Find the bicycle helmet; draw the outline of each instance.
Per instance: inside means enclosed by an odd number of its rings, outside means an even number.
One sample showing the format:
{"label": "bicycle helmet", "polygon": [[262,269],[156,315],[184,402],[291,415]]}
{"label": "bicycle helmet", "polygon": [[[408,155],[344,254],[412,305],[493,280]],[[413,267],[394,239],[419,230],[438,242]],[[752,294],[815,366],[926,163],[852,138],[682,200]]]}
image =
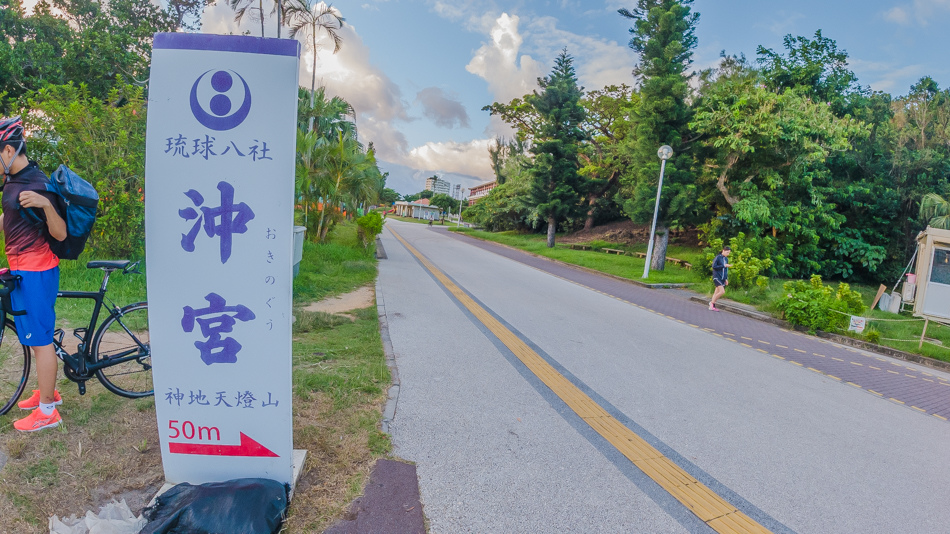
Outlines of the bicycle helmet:
{"label": "bicycle helmet", "polygon": [[[13,159],[16,159],[24,148],[25,144],[23,136],[24,129],[22,120],[18,115],[17,117],[0,119],[0,149],[8,145],[16,145],[16,152]],[[5,176],[10,174],[10,167],[0,158],[0,163],[3,167]]]}

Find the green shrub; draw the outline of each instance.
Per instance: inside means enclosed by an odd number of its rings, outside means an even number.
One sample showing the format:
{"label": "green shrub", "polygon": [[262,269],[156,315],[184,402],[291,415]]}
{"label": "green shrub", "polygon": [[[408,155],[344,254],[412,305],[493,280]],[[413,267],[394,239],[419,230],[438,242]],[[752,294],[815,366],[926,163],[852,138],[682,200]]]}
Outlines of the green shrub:
{"label": "green shrub", "polygon": [[866,341],[876,344],[880,344],[881,338],[881,334],[877,329],[870,328],[865,331],[864,334]]}
{"label": "green shrub", "polygon": [[859,293],[851,289],[847,283],[839,283],[837,290],[823,284],[820,275],[813,275],[808,282],[800,280],[786,282],[783,287],[785,295],[777,304],[787,320],[794,324],[806,327],[810,330],[832,331],[845,329],[849,323],[849,315],[862,315],[866,309]]}
{"label": "green shrub", "polygon": [[383,219],[379,212],[371,211],[365,215],[356,219],[358,230],[358,235],[364,247],[368,247],[382,231],[383,225]]}
{"label": "green shrub", "polygon": [[[768,284],[768,278],[761,274],[770,272],[774,263],[772,259],[768,257],[770,253],[770,248],[767,244],[754,239],[747,242],[745,233],[740,233],[731,239],[729,245],[732,251],[727,262],[733,266],[729,268],[729,282],[731,287],[740,288],[748,288],[757,287],[765,290]],[[723,239],[715,238],[709,241],[709,246],[703,250],[704,255],[700,265],[701,269],[710,272],[713,261],[723,248]]]}
{"label": "green shrub", "polygon": [[65,163],[94,186],[100,195],[98,214],[87,247],[99,258],[141,258],[144,254],[144,171],[146,103],[142,88],[122,83],[120,78],[105,100],[94,97],[85,85],[48,86],[29,97],[23,112],[24,119],[33,135],[29,142],[30,156],[39,162],[44,171],[51,172],[61,163]]}

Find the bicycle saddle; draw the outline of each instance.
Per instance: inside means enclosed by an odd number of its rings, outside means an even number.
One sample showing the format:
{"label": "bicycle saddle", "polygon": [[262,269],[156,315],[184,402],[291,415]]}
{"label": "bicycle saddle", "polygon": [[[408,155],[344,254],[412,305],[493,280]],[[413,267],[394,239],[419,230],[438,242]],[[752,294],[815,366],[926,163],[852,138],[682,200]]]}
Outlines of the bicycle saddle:
{"label": "bicycle saddle", "polygon": [[92,269],[98,268],[108,270],[116,270],[123,269],[131,262],[128,260],[98,260],[96,261],[91,261],[87,263],[87,268]]}

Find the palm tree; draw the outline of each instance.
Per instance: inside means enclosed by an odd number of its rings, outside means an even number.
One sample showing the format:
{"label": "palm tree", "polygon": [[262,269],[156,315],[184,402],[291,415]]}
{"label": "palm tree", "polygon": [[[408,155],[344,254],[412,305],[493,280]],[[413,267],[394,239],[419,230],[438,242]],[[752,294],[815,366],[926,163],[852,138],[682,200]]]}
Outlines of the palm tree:
{"label": "palm tree", "polygon": [[355,110],[347,101],[337,95],[328,99],[325,87],[320,87],[313,94],[301,87],[298,94],[298,129],[312,129],[325,139],[334,139],[337,131],[343,131],[346,136],[356,137]]}
{"label": "palm tree", "polygon": [[329,143],[314,147],[315,156],[314,161],[317,165],[312,182],[320,184],[320,196],[323,200],[320,216],[317,226],[317,235],[321,241],[325,238],[333,220],[327,220],[327,212],[334,214],[339,207],[345,203],[356,206],[365,201],[374,201],[380,176],[374,154],[363,150],[363,146],[354,138],[348,137],[342,132],[337,132],[336,138]]}
{"label": "palm tree", "polygon": [[930,227],[939,229],[950,230],[950,199],[946,199],[935,193],[928,193],[922,198],[920,208],[920,217],[926,221]]}
{"label": "palm tree", "polygon": [[[312,51],[312,69],[311,94],[315,92],[315,77],[319,35],[322,30],[330,37],[334,44],[333,54],[337,53],[342,45],[342,38],[338,32],[345,25],[345,20],[336,9],[322,1],[306,0],[286,0],[286,18],[291,21],[289,38],[296,38],[299,33],[309,34],[308,49]],[[311,104],[315,101],[312,96]],[[241,0],[231,0],[232,2]]]}
{"label": "palm tree", "polygon": [[248,15],[251,19],[258,18],[261,24],[261,37],[264,37],[264,21],[263,0],[228,0],[229,5],[235,12],[235,22],[240,23],[244,16]]}

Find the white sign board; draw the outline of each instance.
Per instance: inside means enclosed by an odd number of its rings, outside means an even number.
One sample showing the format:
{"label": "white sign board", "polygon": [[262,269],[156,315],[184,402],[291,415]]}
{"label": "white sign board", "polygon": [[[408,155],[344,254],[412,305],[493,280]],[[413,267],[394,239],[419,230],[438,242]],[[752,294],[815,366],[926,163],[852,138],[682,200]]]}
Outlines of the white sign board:
{"label": "white sign board", "polygon": [[853,331],[859,333],[863,333],[866,327],[866,318],[863,317],[851,316],[848,330]]}
{"label": "white sign board", "polygon": [[291,338],[293,203],[299,48],[297,41],[235,36],[171,33],[155,35],[149,83],[146,164],[146,239],[149,318],[156,409],[166,481],[200,483],[256,476],[290,484],[292,475]]}

